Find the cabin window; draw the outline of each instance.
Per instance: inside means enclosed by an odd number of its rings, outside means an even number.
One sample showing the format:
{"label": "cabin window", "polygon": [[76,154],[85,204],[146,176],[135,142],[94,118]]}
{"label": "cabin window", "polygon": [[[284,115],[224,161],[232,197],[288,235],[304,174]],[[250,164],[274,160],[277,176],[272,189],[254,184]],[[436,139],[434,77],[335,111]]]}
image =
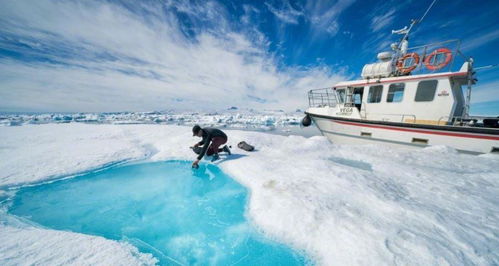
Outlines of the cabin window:
{"label": "cabin window", "polygon": [[339,103],[344,103],[345,101],[345,89],[338,89],[337,92]]}
{"label": "cabin window", "polygon": [[419,82],[416,93],[415,100],[417,102],[433,101],[436,91],[438,83],[438,81],[436,80],[425,80],[427,81],[423,81]]}
{"label": "cabin window", "polygon": [[394,84],[390,84],[388,93],[387,98],[387,102],[401,102],[403,98],[405,85],[404,83],[392,83]]}
{"label": "cabin window", "polygon": [[383,85],[377,85],[375,86],[371,86],[369,89],[368,99],[368,103],[379,103],[381,100],[383,88]]}

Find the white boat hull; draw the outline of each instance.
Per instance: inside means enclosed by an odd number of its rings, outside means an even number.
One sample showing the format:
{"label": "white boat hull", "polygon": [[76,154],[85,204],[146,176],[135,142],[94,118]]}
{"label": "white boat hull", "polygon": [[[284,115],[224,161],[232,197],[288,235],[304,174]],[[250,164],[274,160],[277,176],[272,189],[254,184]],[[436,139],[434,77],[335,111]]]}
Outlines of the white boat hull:
{"label": "white boat hull", "polygon": [[431,145],[444,145],[452,147],[462,152],[477,153],[482,153],[499,152],[499,130],[489,129],[493,132],[489,134],[481,132],[460,131],[456,128],[449,131],[449,127],[441,127],[441,130],[436,126],[431,129],[425,128],[420,128],[409,125],[405,126],[401,125],[391,125],[387,123],[364,122],[360,120],[353,120],[339,119],[332,117],[316,116],[310,114],[314,122],[319,129],[331,142],[336,143],[366,144],[379,143],[396,147],[412,148],[425,147]]}

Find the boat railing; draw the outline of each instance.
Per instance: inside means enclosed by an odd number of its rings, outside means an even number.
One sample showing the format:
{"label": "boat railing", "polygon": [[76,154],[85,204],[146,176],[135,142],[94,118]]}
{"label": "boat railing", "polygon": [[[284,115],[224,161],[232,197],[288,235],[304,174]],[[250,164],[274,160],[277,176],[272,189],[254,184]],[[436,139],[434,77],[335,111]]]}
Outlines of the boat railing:
{"label": "boat railing", "polygon": [[415,115],[413,114],[388,114],[385,113],[381,114],[371,114],[371,116],[379,116],[383,117],[380,119],[383,121],[398,121],[398,117],[400,117],[400,121],[398,122],[407,123],[416,123],[417,120]]}
{"label": "boat railing", "polygon": [[[395,55],[392,60],[395,67],[396,75],[399,76],[411,74],[428,74],[442,72],[449,72],[456,71],[469,59],[460,51],[461,45],[461,41],[456,39],[413,47],[409,48],[406,54]],[[400,68],[406,69],[405,74]],[[406,70],[414,68],[409,72]]]}
{"label": "boat railing", "polygon": [[[438,121],[438,125],[444,124],[445,125],[449,124],[449,120],[454,120],[452,119],[448,119],[451,117],[449,116],[443,116],[441,117],[440,117]],[[455,117],[453,118],[461,120],[463,118],[461,117]]]}
{"label": "boat railing", "polygon": [[401,122],[406,123],[406,122],[405,118],[407,117],[411,117],[412,119],[412,123],[416,123],[417,120],[415,115],[411,114],[402,114],[401,117]]}
{"label": "boat railing", "polygon": [[331,88],[324,88],[320,89],[314,89],[309,91],[308,94],[309,103],[309,107],[324,107],[328,106],[331,107],[335,107],[338,103],[339,102],[337,96],[338,98],[336,91]]}

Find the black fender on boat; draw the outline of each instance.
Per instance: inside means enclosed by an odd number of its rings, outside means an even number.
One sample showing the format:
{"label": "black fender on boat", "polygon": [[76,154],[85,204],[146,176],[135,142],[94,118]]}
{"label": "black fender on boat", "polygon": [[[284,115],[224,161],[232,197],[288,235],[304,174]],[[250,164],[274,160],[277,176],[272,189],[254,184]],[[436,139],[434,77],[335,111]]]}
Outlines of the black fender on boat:
{"label": "black fender on boat", "polygon": [[307,127],[311,125],[312,121],[311,117],[308,114],[302,119],[301,124],[305,127]]}

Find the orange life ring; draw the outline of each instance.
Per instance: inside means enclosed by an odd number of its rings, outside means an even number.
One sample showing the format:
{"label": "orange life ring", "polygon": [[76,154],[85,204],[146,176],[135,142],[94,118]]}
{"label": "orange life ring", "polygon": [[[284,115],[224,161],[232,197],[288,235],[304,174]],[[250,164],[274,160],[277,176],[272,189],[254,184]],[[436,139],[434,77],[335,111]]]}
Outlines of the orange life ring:
{"label": "orange life ring", "polygon": [[[424,64],[427,69],[432,70],[436,70],[440,69],[444,67],[451,61],[452,57],[452,51],[447,48],[438,48],[427,56],[424,60]],[[432,59],[438,55],[439,54],[445,54],[445,56],[446,56],[444,61],[437,65],[432,64]]]}
{"label": "orange life ring", "polygon": [[[412,71],[418,66],[420,59],[419,55],[416,53],[409,53],[405,55],[397,60],[396,66],[399,71],[403,74],[406,74]],[[411,58],[415,61],[414,62],[412,65],[408,66],[404,66],[405,61],[410,58]]]}

